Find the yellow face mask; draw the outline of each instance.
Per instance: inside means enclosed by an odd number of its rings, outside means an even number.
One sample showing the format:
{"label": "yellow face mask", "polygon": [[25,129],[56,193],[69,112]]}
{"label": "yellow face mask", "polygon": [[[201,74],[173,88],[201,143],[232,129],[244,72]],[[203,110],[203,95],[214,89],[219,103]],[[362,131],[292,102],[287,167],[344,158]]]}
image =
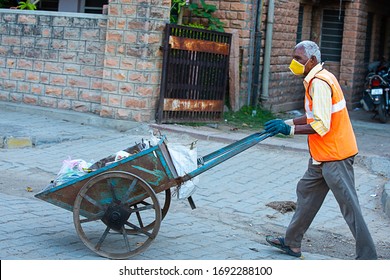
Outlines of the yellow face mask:
{"label": "yellow face mask", "polygon": [[306,63],[307,65],[307,61],[304,65],[297,61],[298,60],[293,59],[291,63],[290,64],[289,69],[291,70],[293,74],[299,76],[304,74],[305,68]]}

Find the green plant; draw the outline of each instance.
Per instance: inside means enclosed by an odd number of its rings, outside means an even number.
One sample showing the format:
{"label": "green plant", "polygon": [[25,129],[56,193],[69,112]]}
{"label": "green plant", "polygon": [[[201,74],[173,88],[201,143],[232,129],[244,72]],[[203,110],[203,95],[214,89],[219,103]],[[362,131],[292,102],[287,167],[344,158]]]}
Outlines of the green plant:
{"label": "green plant", "polygon": [[180,13],[182,8],[187,5],[188,5],[189,0],[188,2],[188,0],[172,0],[172,5],[171,9],[176,9],[178,14]]}
{"label": "green plant", "polygon": [[187,24],[184,24],[182,25],[187,26],[200,29],[205,29],[205,26],[199,23],[191,23]]}
{"label": "green plant", "polygon": [[[264,124],[268,121],[277,117],[271,112],[260,107],[244,106],[237,112],[229,111],[224,113],[224,125],[230,128],[231,131],[238,130],[238,129],[252,131],[260,131],[264,129]],[[181,123],[182,125],[194,127],[213,126],[214,122],[192,122],[188,123]],[[285,137],[284,135],[279,137]]]}
{"label": "green plant", "polygon": [[36,0],[32,2],[32,0],[25,0],[27,1],[23,1],[19,2],[18,9],[25,10],[23,9],[30,10],[35,10],[37,9],[36,5],[39,1],[40,0]]}
{"label": "green plant", "polygon": [[207,19],[208,21],[208,29],[211,30],[217,31],[224,32],[224,23],[222,22],[217,18],[212,15],[217,9],[218,8],[214,5],[206,4],[204,0],[200,0],[200,2],[201,6],[195,3],[191,3],[189,6],[189,10],[196,16]]}
{"label": "green plant", "polygon": [[248,129],[258,130],[263,128],[265,122],[271,119],[274,119],[275,117],[271,112],[260,107],[243,106],[239,111],[235,112],[230,111],[224,113],[225,123],[228,125]]}
{"label": "green plant", "polygon": [[181,24],[181,19],[183,12],[183,8],[189,4],[189,0],[172,0],[171,3],[170,22],[173,23],[177,23]]}

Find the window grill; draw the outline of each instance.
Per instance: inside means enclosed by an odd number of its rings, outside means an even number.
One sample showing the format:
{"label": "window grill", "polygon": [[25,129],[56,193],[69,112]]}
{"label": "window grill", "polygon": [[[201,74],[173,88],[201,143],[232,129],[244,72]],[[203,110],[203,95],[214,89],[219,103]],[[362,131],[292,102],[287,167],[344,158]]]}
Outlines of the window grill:
{"label": "window grill", "polygon": [[303,5],[300,5],[299,7],[298,24],[297,29],[296,44],[297,44],[302,41],[302,37],[303,21],[304,8]]}
{"label": "window grill", "polygon": [[160,92],[160,101],[157,116],[157,121],[166,123],[179,122],[217,122],[222,120],[223,116],[224,102],[227,89],[229,62],[229,58],[231,39],[231,34],[200,29],[172,24],[168,24],[165,31],[163,62],[163,67]]}
{"label": "window grill", "polygon": [[373,13],[368,13],[367,22],[366,36],[365,45],[364,60],[367,64],[370,60],[371,44],[372,33],[373,21]]}
{"label": "window grill", "polygon": [[338,62],[341,60],[342,42],[343,38],[344,20],[344,16],[345,12],[336,10],[324,10],[323,13],[322,31],[321,38],[321,46],[322,60],[327,61],[333,61]]}

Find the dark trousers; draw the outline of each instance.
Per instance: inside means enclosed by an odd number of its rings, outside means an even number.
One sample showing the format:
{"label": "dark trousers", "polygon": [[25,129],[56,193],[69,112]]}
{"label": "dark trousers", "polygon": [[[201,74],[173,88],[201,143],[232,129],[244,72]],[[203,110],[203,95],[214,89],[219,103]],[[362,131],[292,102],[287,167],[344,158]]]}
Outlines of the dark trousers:
{"label": "dark trousers", "polygon": [[362,215],[355,187],[353,163],[354,163],[354,156],[340,161],[324,162],[319,165],[313,165],[312,160],[310,158],[307,171],[297,185],[297,207],[292,219],[287,229],[285,240],[286,245],[293,247],[300,248],[304,233],[306,232],[321,206],[329,190],[331,190],[340,207],[341,212],[355,239],[356,243],[356,259],[377,259],[376,249],[373,240]]}

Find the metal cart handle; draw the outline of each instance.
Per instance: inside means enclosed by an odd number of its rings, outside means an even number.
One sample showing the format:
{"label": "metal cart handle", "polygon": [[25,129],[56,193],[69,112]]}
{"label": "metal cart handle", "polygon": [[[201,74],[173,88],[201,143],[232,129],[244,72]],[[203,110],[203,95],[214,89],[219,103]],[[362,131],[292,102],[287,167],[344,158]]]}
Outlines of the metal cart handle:
{"label": "metal cart handle", "polygon": [[190,180],[195,177],[217,165],[244,151],[271,136],[273,135],[264,131],[259,133],[255,133],[244,138],[229,145],[211,153],[205,156],[198,158],[198,168],[192,171],[180,178],[184,181]]}

